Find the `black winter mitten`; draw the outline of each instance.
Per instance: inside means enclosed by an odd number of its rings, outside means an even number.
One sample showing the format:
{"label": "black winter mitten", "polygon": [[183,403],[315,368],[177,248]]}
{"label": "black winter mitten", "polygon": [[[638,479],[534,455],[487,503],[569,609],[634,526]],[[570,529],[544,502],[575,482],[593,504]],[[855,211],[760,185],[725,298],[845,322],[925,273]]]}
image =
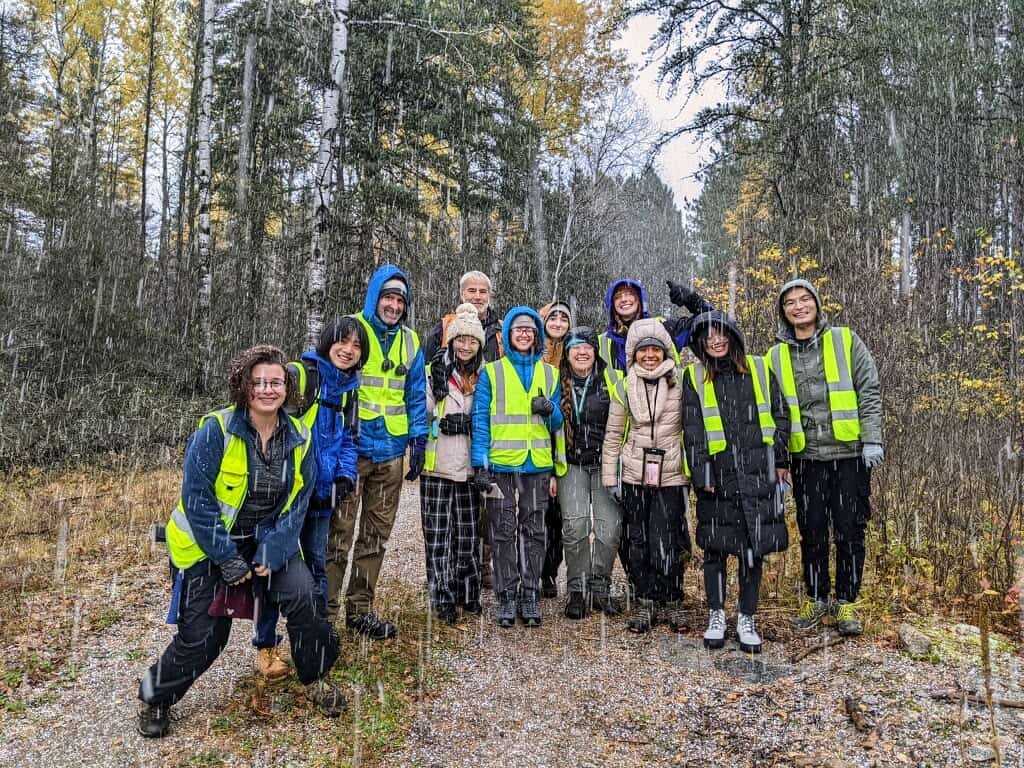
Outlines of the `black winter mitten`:
{"label": "black winter mitten", "polygon": [[249,563],[241,557],[236,555],[219,564],[222,580],[229,585],[234,585],[240,583],[245,580],[250,573],[251,569]]}

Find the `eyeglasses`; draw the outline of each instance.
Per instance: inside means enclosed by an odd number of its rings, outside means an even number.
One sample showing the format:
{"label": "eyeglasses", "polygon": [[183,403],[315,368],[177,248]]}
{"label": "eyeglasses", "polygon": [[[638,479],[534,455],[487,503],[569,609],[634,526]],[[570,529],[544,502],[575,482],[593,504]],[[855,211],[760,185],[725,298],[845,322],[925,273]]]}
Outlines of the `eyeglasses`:
{"label": "eyeglasses", "polygon": [[782,303],[784,308],[789,309],[799,305],[811,304],[815,302],[813,296],[808,295],[805,295],[786,300]]}
{"label": "eyeglasses", "polygon": [[527,327],[518,327],[511,329],[511,332],[515,334],[522,335],[527,334],[532,335],[536,333],[536,329]]}
{"label": "eyeglasses", "polygon": [[252,380],[252,388],[257,391],[265,389],[272,390],[282,390],[285,386],[285,381],[282,379],[273,379],[257,378]]}

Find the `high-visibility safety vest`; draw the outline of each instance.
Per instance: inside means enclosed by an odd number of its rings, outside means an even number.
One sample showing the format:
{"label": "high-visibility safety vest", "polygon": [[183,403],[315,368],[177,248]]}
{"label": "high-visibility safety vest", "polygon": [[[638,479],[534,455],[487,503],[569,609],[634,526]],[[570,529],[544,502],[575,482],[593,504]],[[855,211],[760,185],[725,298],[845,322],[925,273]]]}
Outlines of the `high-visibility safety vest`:
{"label": "high-visibility safety vest", "polygon": [[[319,383],[313,397],[307,400],[307,410],[297,417],[308,429],[312,430],[315,424],[318,411],[321,401],[320,396],[321,388]],[[305,396],[307,381],[307,370],[301,361],[288,362],[288,367],[296,372],[299,393]],[[354,390],[343,392],[341,402],[336,405],[337,412],[344,412]]]}
{"label": "high-visibility safety vest", "polygon": [[[247,491],[248,479],[247,451],[244,439],[228,432],[227,426],[235,410],[231,407],[212,412],[200,419],[200,427],[210,418],[216,419],[223,434],[224,448],[220,466],[214,485],[214,492],[220,511],[220,518],[226,531],[230,532],[244,503]],[[166,527],[166,539],[170,557],[176,568],[184,570],[208,557],[196,542],[185,512],[183,499],[180,498]],[[295,448],[293,454],[293,480],[286,502],[280,514],[287,514],[304,485],[301,469],[302,462],[311,444],[311,433],[299,419],[288,416],[304,442]]]}
{"label": "high-visibility safety vest", "polygon": [[[445,407],[447,400],[447,396],[436,405],[436,416],[432,423],[428,432],[426,450],[425,448],[424,470],[430,472],[434,470],[436,465],[439,422],[444,415]],[[430,381],[430,365],[427,365],[426,370],[427,381]]]}
{"label": "high-visibility safety vest", "polygon": [[359,419],[369,421],[383,416],[387,432],[396,438],[408,435],[408,421],[405,399],[405,386],[408,369],[420,348],[419,338],[414,331],[403,325],[391,345],[387,358],[390,363],[385,371],[385,357],[375,331],[360,311],[354,316],[366,329],[370,345],[369,357],[360,374]]}
{"label": "high-visibility safety vest", "polygon": [[[494,464],[516,467],[525,464],[528,458],[538,468],[554,467],[556,476],[564,476],[567,466],[564,431],[560,429],[552,435],[542,417],[532,413],[531,402],[537,391],[529,394],[524,388],[513,363],[506,357],[485,365],[483,370],[491,385],[489,461]],[[553,400],[557,381],[556,368],[538,360],[534,367],[532,382],[535,388],[540,388],[545,397]]]}
{"label": "high-visibility safety vest", "polygon": [[[848,327],[832,327],[822,335],[824,373],[826,382],[834,438],[843,442],[853,442],[859,440],[861,432],[857,394],[854,387],[852,372],[852,333]],[[801,420],[801,415],[789,347],[783,342],[771,348],[766,356],[767,365],[779,378],[785,400],[789,409],[791,425],[789,451],[794,454],[803,451],[806,446],[806,439]]]}
{"label": "high-visibility safety vest", "polygon": [[[688,366],[686,372],[699,399],[709,456],[725,451],[727,445],[724,428],[712,380],[707,378],[705,366],[698,362]],[[770,446],[774,444],[774,434],[776,426],[771,412],[769,379],[765,361],[759,357],[745,355],[750,375],[763,443]]]}
{"label": "high-visibility safety vest", "polygon": [[[615,365],[614,342],[607,332],[604,332],[599,335],[599,348],[598,353],[605,363],[607,367],[616,370]],[[679,353],[673,342],[670,346],[673,359],[677,366],[681,365]],[[654,319],[662,320],[664,318],[658,317]],[[628,367],[629,361],[626,362]]]}

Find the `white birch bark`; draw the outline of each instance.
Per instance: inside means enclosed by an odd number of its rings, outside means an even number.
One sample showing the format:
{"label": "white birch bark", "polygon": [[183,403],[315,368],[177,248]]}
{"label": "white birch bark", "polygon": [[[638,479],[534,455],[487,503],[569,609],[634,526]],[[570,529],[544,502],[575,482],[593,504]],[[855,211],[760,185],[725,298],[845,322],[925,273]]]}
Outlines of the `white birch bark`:
{"label": "white birch bark", "polygon": [[332,48],[330,68],[330,83],[324,90],[319,148],[317,153],[313,200],[313,221],[311,250],[307,274],[307,340],[311,346],[316,344],[323,325],[323,309],[326,275],[325,257],[322,248],[322,240],[326,231],[333,197],[334,161],[333,149],[339,122],[342,86],[345,68],[350,0],[332,0]]}
{"label": "white birch bark", "polygon": [[197,182],[199,197],[199,222],[198,241],[200,279],[198,301],[198,323],[200,330],[200,388],[205,392],[207,388],[212,355],[211,309],[212,281],[211,225],[210,220],[211,192],[211,124],[213,77],[215,0],[203,0],[203,13],[202,73],[200,105],[197,127]]}

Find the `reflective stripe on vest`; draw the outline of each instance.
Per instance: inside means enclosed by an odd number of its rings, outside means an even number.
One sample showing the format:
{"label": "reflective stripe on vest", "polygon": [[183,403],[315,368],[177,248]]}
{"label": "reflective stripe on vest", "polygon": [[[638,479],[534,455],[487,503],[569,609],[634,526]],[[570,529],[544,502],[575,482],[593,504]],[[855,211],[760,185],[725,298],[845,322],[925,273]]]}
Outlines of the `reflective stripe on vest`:
{"label": "reflective stripe on vest", "polygon": [[[859,440],[861,432],[857,395],[854,386],[852,374],[852,333],[848,327],[832,327],[822,335],[823,364],[834,439],[844,442],[853,442]],[[771,348],[767,357],[768,365],[780,379],[783,394],[789,407],[791,421],[790,452],[797,453],[806,448],[806,438],[801,421],[801,416],[788,344],[780,343]]]}
{"label": "reflective stripe on vest", "polygon": [[[247,454],[245,440],[228,432],[227,425],[235,409],[225,408],[208,414],[199,421],[200,428],[210,418],[216,419],[222,431],[224,443],[223,455],[213,490],[220,512],[220,519],[226,532],[230,532],[244,503],[247,491],[248,477]],[[195,541],[193,532],[185,511],[184,500],[180,498],[166,527],[167,544],[170,557],[175,567],[184,570],[208,557]],[[287,500],[281,511],[280,516],[286,515],[304,484],[301,465],[311,443],[311,433],[299,419],[288,416],[304,441],[293,452],[293,481]]]}
{"label": "reflective stripe on vest", "polygon": [[391,345],[387,358],[391,364],[387,371],[383,370],[384,355],[380,342],[373,328],[361,312],[353,316],[366,328],[370,346],[369,356],[360,376],[359,419],[370,420],[383,417],[388,433],[399,438],[408,434],[408,422],[405,399],[406,374],[419,349],[419,340],[415,332],[403,325]]}
{"label": "reflective stripe on vest", "polygon": [[[485,365],[484,371],[490,380],[492,394],[490,408],[490,441],[489,462],[514,468],[524,465],[528,458],[539,470],[555,466],[551,443],[558,443],[558,437],[550,432],[542,417],[532,414],[531,400],[536,395],[526,392],[512,362],[507,357]],[[539,360],[534,367],[532,383],[543,382],[543,394],[553,400],[556,383],[556,370],[551,366]],[[565,462],[564,434],[561,439],[561,462]]]}
{"label": "reflective stripe on vest", "polygon": [[[712,380],[707,377],[706,370],[702,363],[696,362],[687,367],[687,371],[694,389],[698,396],[701,409],[709,455],[714,455],[725,450],[727,443],[720,411]],[[746,355],[763,443],[767,445],[774,445],[775,423],[771,413],[770,402],[769,380],[764,360]]]}
{"label": "reflective stripe on vest", "polygon": [[607,368],[614,370],[618,370],[615,366],[612,341],[606,332],[599,335],[599,355],[605,363]]}
{"label": "reflective stripe on vest", "polygon": [[444,409],[447,402],[447,396],[437,406],[437,410],[436,417],[432,423],[428,434],[424,462],[424,470],[431,473],[435,468],[436,462],[439,422],[444,415]]}

